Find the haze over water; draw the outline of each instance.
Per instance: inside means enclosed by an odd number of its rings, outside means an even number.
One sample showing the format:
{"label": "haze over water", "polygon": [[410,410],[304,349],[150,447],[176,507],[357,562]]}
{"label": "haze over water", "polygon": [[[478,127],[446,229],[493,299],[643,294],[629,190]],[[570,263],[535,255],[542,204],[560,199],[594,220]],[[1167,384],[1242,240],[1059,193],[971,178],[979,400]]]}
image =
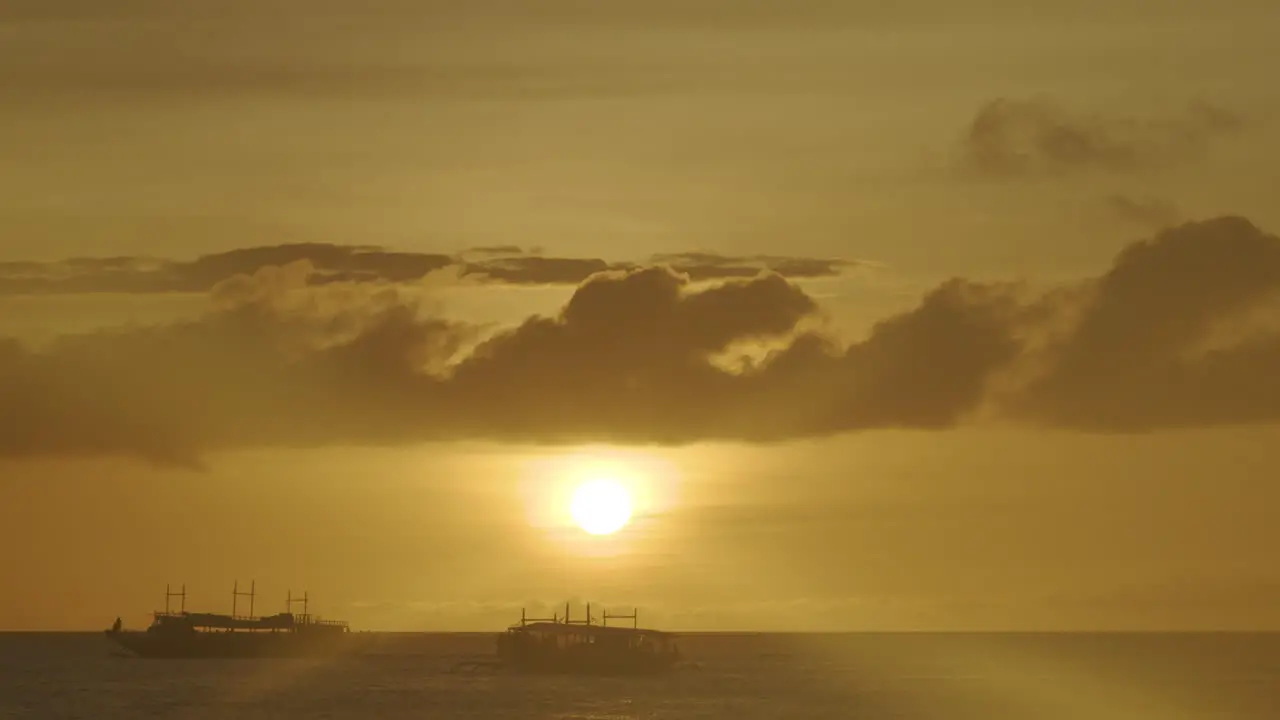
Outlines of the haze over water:
{"label": "haze over water", "polygon": [[479,718],[541,720],[748,720],[781,718],[981,720],[1270,720],[1280,705],[1280,635],[938,635],[934,634],[701,636],[685,638],[682,645],[693,666],[666,678],[595,678],[457,675],[448,672],[458,660],[492,651],[492,635],[382,635],[365,655],[329,660],[228,661],[152,661],[112,656],[103,637],[84,634],[0,634],[0,717],[60,720],[122,720],[154,716],[179,720],[245,720]]}

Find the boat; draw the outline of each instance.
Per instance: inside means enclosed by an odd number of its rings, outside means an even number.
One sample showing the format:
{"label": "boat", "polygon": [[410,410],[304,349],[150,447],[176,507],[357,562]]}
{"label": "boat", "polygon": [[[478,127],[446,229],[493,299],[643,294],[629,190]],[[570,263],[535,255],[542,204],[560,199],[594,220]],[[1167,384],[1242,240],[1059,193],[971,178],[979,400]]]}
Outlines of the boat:
{"label": "boat", "polygon": [[[602,624],[596,624],[588,604],[585,620],[571,620],[567,603],[564,617],[530,618],[522,608],[520,623],[511,626],[496,638],[499,665],[522,672],[584,674],[641,674],[658,673],[672,669],[681,659],[675,634],[639,627],[636,610],[628,615],[612,615],[605,611]],[[631,626],[608,625],[610,620],[632,620]]]}
{"label": "boat", "polygon": [[[124,629],[119,617],[105,633],[115,644],[137,656],[151,658],[222,658],[303,657],[341,652],[347,648],[350,630],[347,622],[323,619],[308,613],[309,598],[306,593],[297,599],[289,592],[286,599],[286,611],[277,614],[259,617],[253,614],[256,582],[247,593],[239,591],[237,582],[233,589],[232,614],[186,611],[186,586],[176,593],[167,586],[165,610],[154,612],[152,624],[144,631]],[[237,615],[237,600],[243,596],[249,597],[249,615]],[[171,600],[180,598],[179,610],[171,611]],[[302,612],[296,615],[292,610],[297,603],[302,603]]]}

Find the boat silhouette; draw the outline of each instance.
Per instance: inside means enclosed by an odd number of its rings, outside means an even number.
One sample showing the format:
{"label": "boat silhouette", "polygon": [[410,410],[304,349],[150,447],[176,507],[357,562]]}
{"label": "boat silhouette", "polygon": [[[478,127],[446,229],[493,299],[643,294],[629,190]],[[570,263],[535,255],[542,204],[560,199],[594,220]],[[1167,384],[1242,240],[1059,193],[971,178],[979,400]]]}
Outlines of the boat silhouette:
{"label": "boat silhouette", "polygon": [[[681,659],[675,635],[667,632],[638,627],[638,612],[624,615],[603,614],[602,624],[596,624],[588,604],[585,619],[571,620],[567,602],[564,617],[529,618],[522,609],[520,622],[511,626],[497,637],[497,652],[500,665],[522,672],[584,674],[645,674],[662,672],[673,668]],[[609,620],[632,620],[631,626],[609,626]]]}
{"label": "boat silhouette", "polygon": [[[231,614],[186,611],[186,587],[175,593],[166,587],[165,611],[154,611],[152,624],[144,631],[124,630],[119,617],[105,633],[116,644],[137,656],[153,658],[206,658],[301,657],[336,653],[347,650],[350,630],[347,622],[323,619],[308,613],[309,595],[296,598],[289,591],[286,601],[286,612],[261,617],[253,615],[256,582],[248,592],[238,591],[238,581],[233,588],[233,605]],[[249,598],[249,615],[237,615],[237,602],[242,595]],[[180,598],[180,607],[176,612],[171,609],[172,598]],[[303,607],[302,613],[296,614],[291,610],[299,602]]]}

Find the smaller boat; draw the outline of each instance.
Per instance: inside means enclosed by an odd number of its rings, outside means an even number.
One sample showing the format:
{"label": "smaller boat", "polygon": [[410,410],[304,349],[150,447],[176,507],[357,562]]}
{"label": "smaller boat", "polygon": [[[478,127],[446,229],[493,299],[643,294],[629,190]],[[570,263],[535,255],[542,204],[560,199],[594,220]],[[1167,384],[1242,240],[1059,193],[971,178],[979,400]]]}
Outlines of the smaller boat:
{"label": "smaller boat", "polygon": [[[173,593],[167,586],[165,611],[153,613],[153,623],[144,631],[125,630],[119,617],[105,634],[119,646],[141,657],[172,658],[211,658],[302,657],[335,653],[347,649],[349,628],[345,621],[325,620],[307,613],[308,597],[295,598],[289,593],[286,600],[286,612],[260,617],[253,615],[254,587],[248,592],[238,591],[238,584],[233,590],[233,607],[230,615],[213,613],[190,613],[185,610],[186,589]],[[241,595],[249,597],[249,615],[238,615],[236,602]],[[170,610],[170,600],[181,597],[180,610]],[[297,615],[291,611],[295,603],[303,603],[303,612]]]}
{"label": "smaller boat", "polygon": [[[675,635],[662,631],[638,628],[637,612],[626,615],[603,614],[602,624],[596,624],[588,604],[585,620],[570,620],[569,607],[566,603],[564,617],[529,618],[522,609],[520,622],[510,627],[497,638],[498,659],[502,666],[524,672],[584,674],[638,674],[657,673],[672,669],[681,658]],[[609,626],[609,620],[632,620],[631,626]]]}

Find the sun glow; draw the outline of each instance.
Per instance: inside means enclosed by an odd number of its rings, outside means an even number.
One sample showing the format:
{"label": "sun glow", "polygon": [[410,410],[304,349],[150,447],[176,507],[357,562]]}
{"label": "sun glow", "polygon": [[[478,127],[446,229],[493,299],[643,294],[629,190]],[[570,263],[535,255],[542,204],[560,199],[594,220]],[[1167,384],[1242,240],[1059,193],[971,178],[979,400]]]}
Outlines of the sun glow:
{"label": "sun glow", "polygon": [[572,453],[541,451],[528,457],[520,482],[526,519],[530,526],[546,532],[542,537],[559,551],[583,557],[607,557],[617,560],[625,555],[641,551],[654,552],[655,533],[662,535],[663,517],[679,500],[680,472],[670,460],[653,451],[604,447],[586,447]]}
{"label": "sun glow", "polygon": [[632,499],[627,489],[617,481],[605,478],[600,478],[585,481],[574,491],[570,505],[570,513],[576,523],[586,532],[593,535],[607,535],[616,532],[625,526],[630,519],[633,511]]}

